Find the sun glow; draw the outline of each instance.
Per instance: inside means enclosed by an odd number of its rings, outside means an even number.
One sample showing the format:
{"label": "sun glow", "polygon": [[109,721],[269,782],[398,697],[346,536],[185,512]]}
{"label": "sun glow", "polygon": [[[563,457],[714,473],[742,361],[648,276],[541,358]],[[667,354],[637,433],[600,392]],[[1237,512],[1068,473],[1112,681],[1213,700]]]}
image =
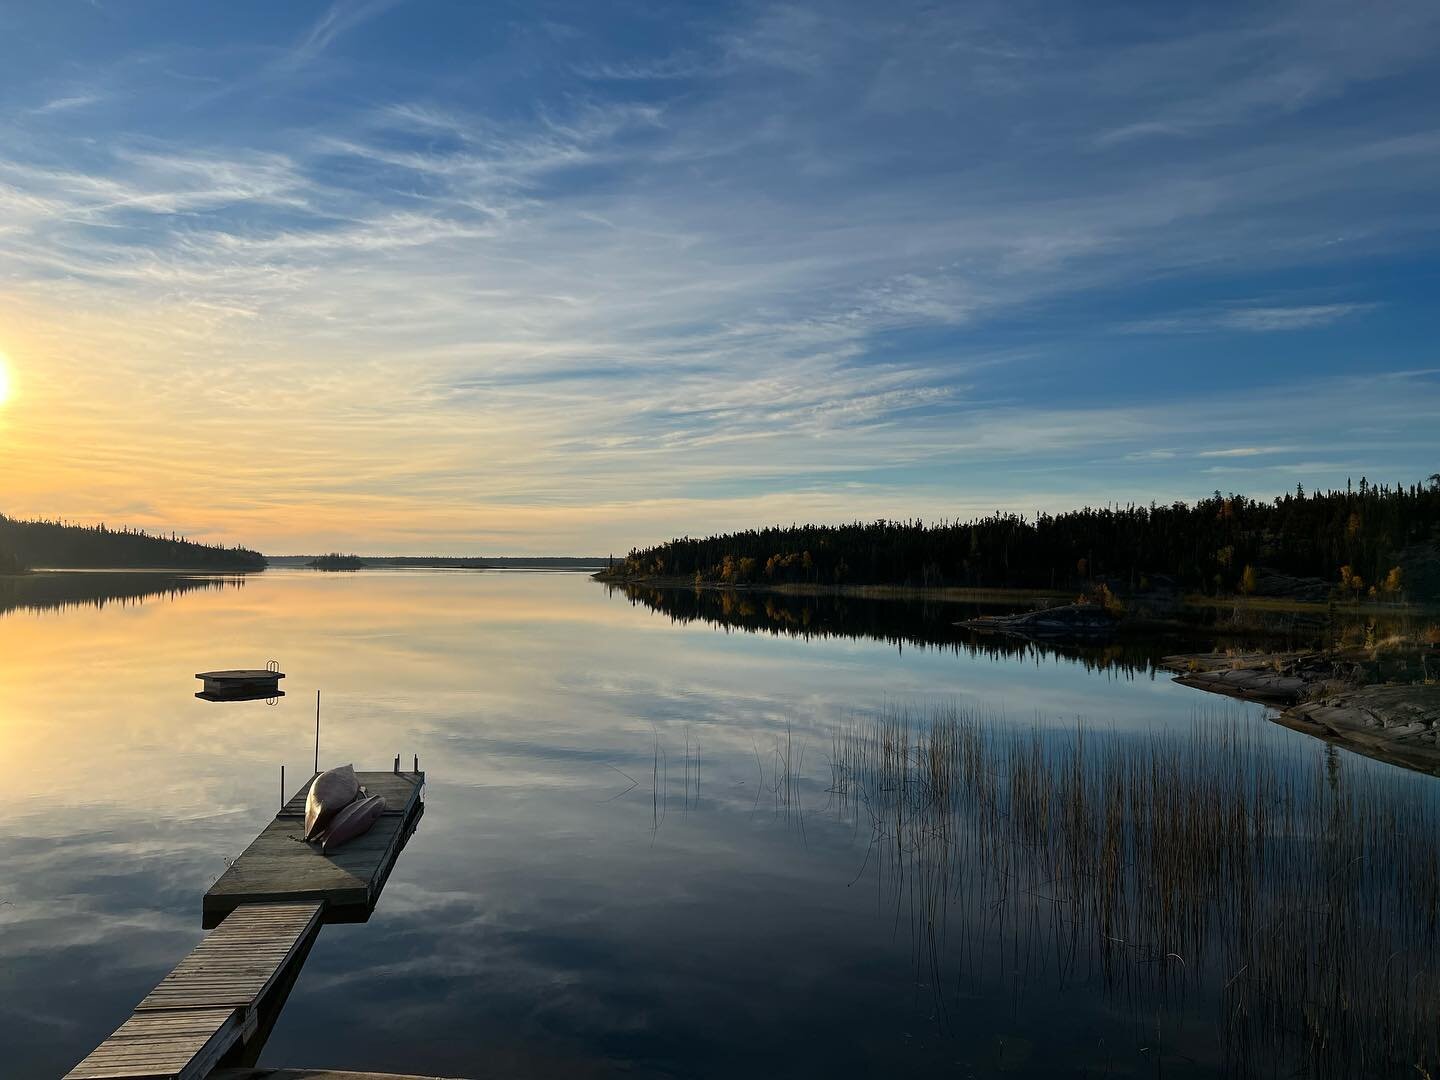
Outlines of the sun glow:
{"label": "sun glow", "polygon": [[0,407],[5,404],[10,396],[11,390],[11,383],[9,362],[4,353],[0,353]]}

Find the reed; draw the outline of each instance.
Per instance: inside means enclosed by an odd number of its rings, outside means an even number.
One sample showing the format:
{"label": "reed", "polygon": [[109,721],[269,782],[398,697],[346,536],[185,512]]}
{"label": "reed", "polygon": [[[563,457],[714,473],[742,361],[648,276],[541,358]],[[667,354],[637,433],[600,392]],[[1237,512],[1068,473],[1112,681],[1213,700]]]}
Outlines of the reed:
{"label": "reed", "polygon": [[844,723],[832,737],[832,808],[871,836],[865,864],[875,866],[880,897],[900,917],[909,914],[917,964],[935,989],[941,1018],[952,1003],[948,990],[998,978],[1018,994],[1040,978],[1094,986],[1153,1026],[1157,1008],[1214,1022],[1217,1055],[1228,1075],[1411,1075],[1435,1071],[1440,1057],[1440,974],[1435,967],[1440,898],[1440,806],[1430,778],[1398,774],[1240,715],[1198,715],[1188,729],[1130,736],[1078,726],[1067,730],[1028,728],[947,706],[926,711],[900,710]]}

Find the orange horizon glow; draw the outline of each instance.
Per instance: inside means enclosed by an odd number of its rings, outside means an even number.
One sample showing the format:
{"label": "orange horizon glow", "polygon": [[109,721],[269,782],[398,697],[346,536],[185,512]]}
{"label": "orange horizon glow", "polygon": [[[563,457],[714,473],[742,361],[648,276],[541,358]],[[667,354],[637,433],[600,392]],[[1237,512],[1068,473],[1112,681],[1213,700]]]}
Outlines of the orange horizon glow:
{"label": "orange horizon glow", "polygon": [[[41,300],[8,308],[0,298],[12,392],[0,416],[0,514],[140,528],[280,555],[343,551],[366,555],[622,555],[635,545],[757,522],[970,514],[992,510],[991,500],[851,486],[805,491],[714,491],[713,476],[745,478],[780,466],[749,460],[763,450],[738,440],[727,466],[710,460],[715,451],[577,442],[576,430],[602,430],[633,405],[560,386],[541,398],[528,391],[495,391],[459,406],[436,398],[400,357],[370,357],[362,366],[342,344],[307,352],[279,341],[255,352],[234,326],[217,337],[194,310],[181,306],[146,314],[99,309],[61,311]],[[211,331],[203,356],[190,346]],[[1058,492],[1038,505],[1073,501]]]}
{"label": "orange horizon glow", "polygon": [[[467,364],[436,359],[423,378],[407,352],[378,356],[345,342],[252,342],[240,326],[210,323],[210,313],[181,305],[144,313],[77,307],[63,311],[40,299],[18,306],[0,294],[1,378],[10,388],[0,410],[0,514],[140,528],[280,555],[560,555],[602,557],[682,535],[703,535],[777,523],[893,519],[966,519],[1000,510],[1057,512],[1112,501],[1119,490],[1105,471],[1030,470],[1008,486],[1003,463],[1059,451],[1121,458],[1157,424],[1121,407],[976,411],[959,439],[884,423],[856,432],[745,430],[698,439],[616,434],[640,405],[662,413],[680,408],[686,387],[599,392],[557,379],[543,388],[499,385],[449,398],[438,389],[462,381]],[[1307,488],[1335,480],[1322,462],[1278,480],[1260,466],[1242,470],[1213,448],[1185,467],[1217,470],[1216,460],[1255,496],[1274,495],[1301,475]],[[918,472],[901,483],[842,479],[856,439],[879,461],[914,462]],[[1381,382],[1365,400],[1378,409],[1416,409],[1430,388],[1421,374]],[[1318,379],[1302,392],[1307,415],[1357,409],[1349,381]],[[1160,474],[1125,482],[1124,499],[1140,503],[1203,494]],[[964,472],[921,467],[937,447],[976,464]],[[1276,411],[1262,393],[1245,406],[1257,413]],[[1184,456],[1167,450],[1161,465]]]}

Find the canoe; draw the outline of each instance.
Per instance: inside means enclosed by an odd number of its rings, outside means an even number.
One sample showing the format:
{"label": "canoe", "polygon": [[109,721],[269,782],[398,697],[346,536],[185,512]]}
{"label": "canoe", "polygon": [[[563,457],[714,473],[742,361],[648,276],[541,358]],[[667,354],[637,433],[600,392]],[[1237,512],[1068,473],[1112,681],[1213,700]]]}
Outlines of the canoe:
{"label": "canoe", "polygon": [[327,854],[368,831],[385,811],[386,803],[383,796],[376,795],[354,801],[334,817],[324,835],[322,851]]}
{"label": "canoe", "polygon": [[305,827],[304,837],[307,841],[316,839],[336,815],[355,800],[359,790],[359,782],[352,765],[348,764],[325,771],[317,776],[310,789],[306,804]]}

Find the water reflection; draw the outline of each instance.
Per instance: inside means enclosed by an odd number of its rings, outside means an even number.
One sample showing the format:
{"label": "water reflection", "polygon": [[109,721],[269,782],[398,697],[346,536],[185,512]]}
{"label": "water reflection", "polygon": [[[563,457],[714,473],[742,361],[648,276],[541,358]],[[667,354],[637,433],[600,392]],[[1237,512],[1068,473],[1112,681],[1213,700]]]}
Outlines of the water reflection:
{"label": "water reflection", "polygon": [[1224,647],[1240,650],[1367,646],[1397,636],[1415,636],[1440,616],[1422,607],[1396,609],[1392,612],[1352,611],[1340,606],[1285,610],[1244,603],[1159,606],[1141,596],[1130,601],[1135,630],[1106,641],[1039,641],[969,629],[961,624],[970,618],[1050,606],[1071,598],[1055,596],[998,595],[986,600],[912,597],[875,598],[824,593],[813,594],[712,588],[663,588],[629,583],[606,586],[613,593],[663,614],[678,624],[704,622],[731,629],[816,640],[835,638],[879,640],[901,650],[906,646],[960,652],[997,659],[1053,658],[1069,660],[1085,668],[1130,674],[1154,672],[1157,661],[1168,653]]}
{"label": "water reflection", "polygon": [[[726,1076],[738,1067],[783,1076],[1146,1074],[1213,1076],[1225,1069],[1214,982],[1188,983],[1173,960],[1160,983],[1126,999],[1077,940],[1072,964],[1040,959],[1085,929],[1067,914],[1048,937],[1059,893],[1011,888],[1011,906],[992,910],[949,893],[938,965],[926,960],[924,868],[940,866],[911,845],[912,869],[898,874],[855,786],[836,792],[837,735],[893,710],[953,702],[1026,732],[1071,732],[1084,716],[1097,746],[1190,731],[1198,695],[1138,670],[1121,679],[999,648],[901,648],[866,636],[727,633],[724,626],[627,603],[580,576],[406,573],[328,575],[267,571],[239,589],[195,589],[155,602],[0,618],[0,750],[12,787],[0,813],[0,1007],[6,1077],[58,1076],[103,1038],[199,938],[201,895],[275,812],[279,767],[305,777],[313,764],[314,691],[324,689],[321,761],[384,769],[417,753],[427,769],[427,812],[368,924],[325,929],[263,1054],[262,1062],[431,1074]],[[283,655],[290,697],[217,706],[193,698],[193,672]],[[1278,766],[1301,778],[1326,773],[1322,744],[1262,721],[1260,710],[1232,705],[1226,716],[1261,730]],[[1420,779],[1341,754],[1338,778],[1355,799],[1430,798]],[[1355,870],[1372,883],[1375,918],[1398,935],[1411,923],[1395,922],[1378,846]],[[1288,908],[1295,932],[1325,927],[1324,893]],[[1222,936],[1212,918],[1208,950],[1170,948],[1207,972],[1236,970],[1211,960]],[[983,866],[952,860],[948,882],[984,882]],[[1321,820],[1296,781],[1296,816],[1320,835]],[[1263,874],[1253,887],[1257,900],[1282,884]],[[1153,973],[1135,962],[1113,968],[1133,980]],[[1295,1070],[1305,1075],[1314,1056],[1296,1049]],[[1050,848],[1026,847],[1039,873]]]}
{"label": "water reflection", "polygon": [[194,696],[198,699],[213,702],[231,702],[262,701],[271,706],[277,705],[280,699],[286,696],[285,691],[263,688],[237,688],[226,690],[208,690],[196,692]]}
{"label": "water reflection", "polygon": [[1163,654],[1154,638],[1073,644],[1040,643],[967,629],[958,623],[975,616],[1007,612],[1045,601],[1003,600],[987,603],[913,599],[875,599],[829,594],[810,595],[716,589],[659,588],[628,584],[607,587],[613,592],[662,613],[677,623],[705,622],[728,628],[793,637],[805,640],[845,639],[881,641],[901,651],[907,646],[960,652],[996,659],[1023,659],[1036,656],[1059,657],[1071,660],[1086,668],[1132,673],[1152,670],[1154,661]]}
{"label": "water reflection", "polygon": [[238,588],[245,584],[246,577],[238,575],[198,575],[143,571],[38,571],[22,575],[0,575],[0,616],[13,611],[50,611],[83,606],[132,605],[155,599],[172,600],[186,593],[200,590]]}

